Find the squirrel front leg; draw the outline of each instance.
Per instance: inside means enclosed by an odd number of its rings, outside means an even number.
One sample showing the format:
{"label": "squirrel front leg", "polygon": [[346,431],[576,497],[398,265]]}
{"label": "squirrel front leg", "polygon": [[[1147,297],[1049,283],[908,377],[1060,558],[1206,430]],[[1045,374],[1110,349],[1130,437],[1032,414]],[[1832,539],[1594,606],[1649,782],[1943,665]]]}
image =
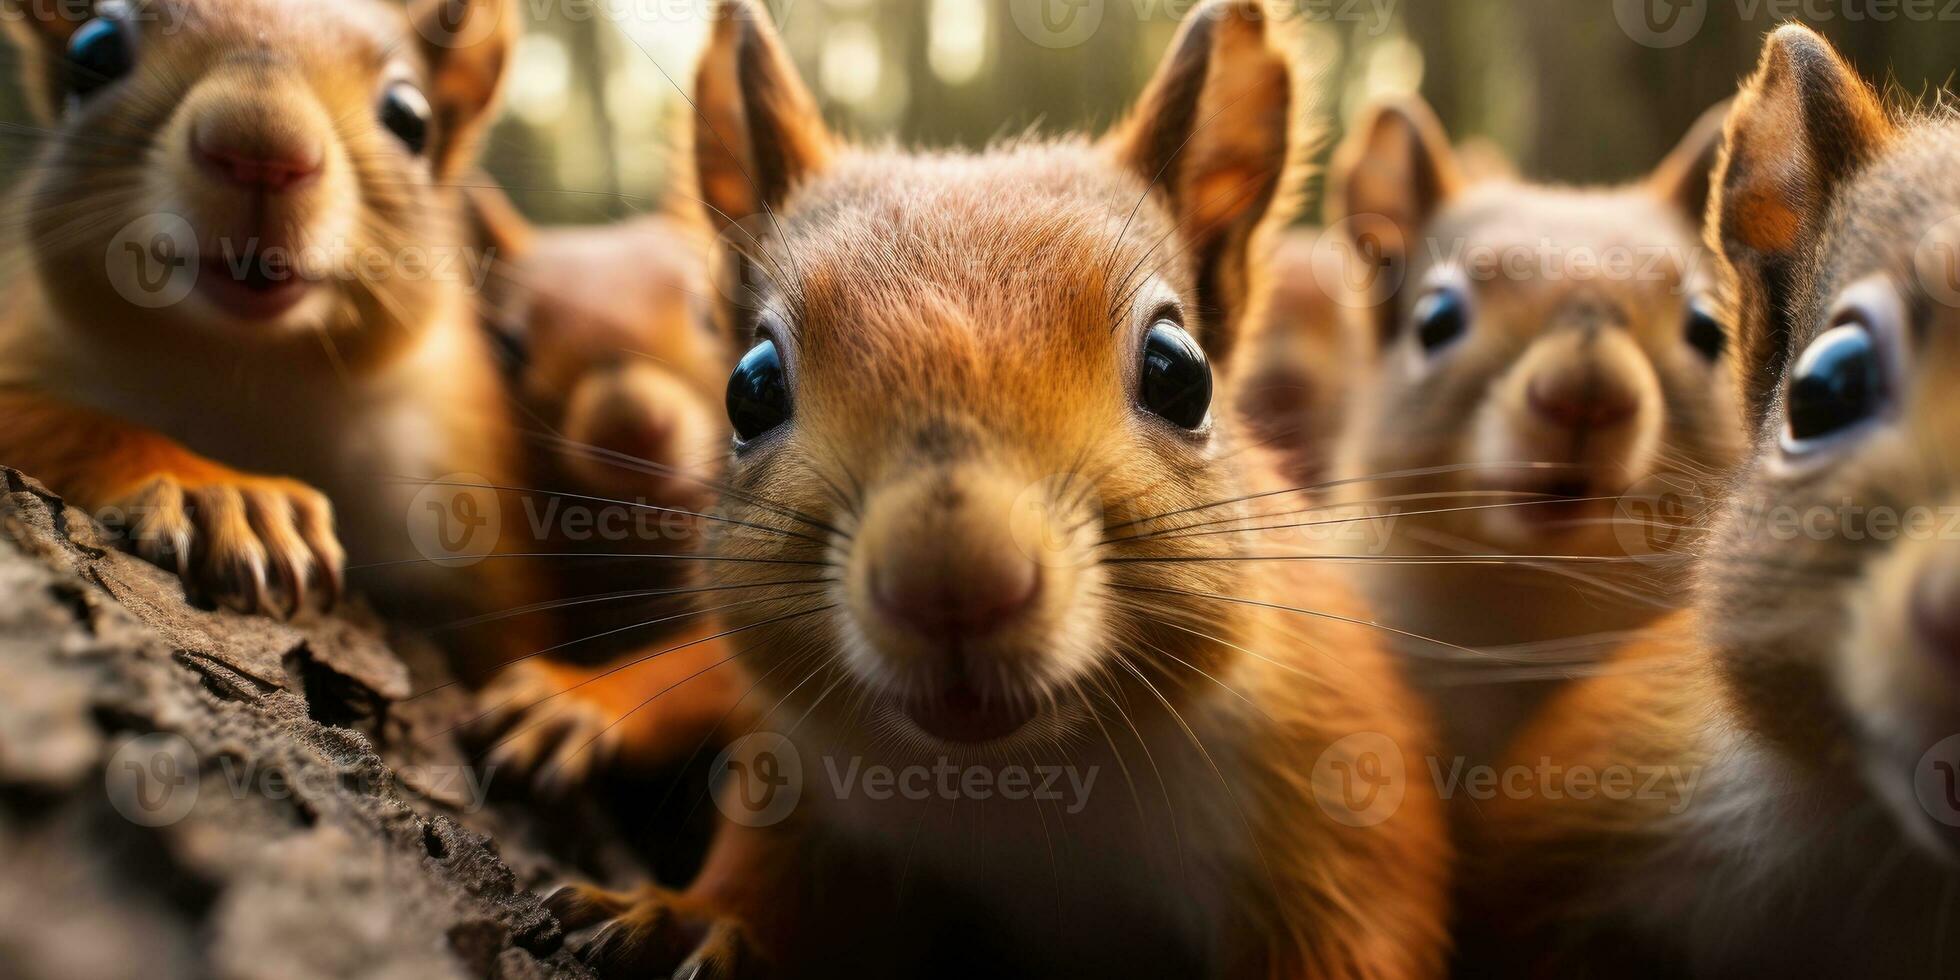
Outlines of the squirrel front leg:
{"label": "squirrel front leg", "polygon": [[245,473],[199,455],[151,429],[29,389],[0,389],[0,462],[14,466],[123,532],[128,547],[145,559],[178,573],[188,591],[240,610],[289,616],[313,598],[330,607],[343,588],[345,555],[334,529],[332,504],[318,490],[291,478]]}

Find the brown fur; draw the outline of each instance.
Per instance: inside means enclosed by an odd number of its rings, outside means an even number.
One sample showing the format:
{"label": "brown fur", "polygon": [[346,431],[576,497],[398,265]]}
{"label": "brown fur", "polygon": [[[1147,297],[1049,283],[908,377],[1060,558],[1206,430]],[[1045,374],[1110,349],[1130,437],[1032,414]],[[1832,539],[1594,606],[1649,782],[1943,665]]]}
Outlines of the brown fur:
{"label": "brown fur", "polygon": [[[1725,252],[1741,273],[1749,340],[1737,375],[1759,427],[1753,455],[1721,502],[1699,558],[1693,615],[1655,631],[1556,702],[1511,751],[1513,761],[1676,766],[1700,771],[1700,788],[1676,815],[1662,806],[1525,798],[1484,811],[1470,907],[1491,908],[1492,954],[1561,974],[1631,946],[1655,962],[1705,975],[1946,975],[1954,962],[1942,945],[1960,925],[1952,832],[1914,797],[1914,779],[1941,738],[1960,730],[1960,705],[1945,651],[1920,629],[1915,602],[1951,603],[1938,589],[1955,558],[1945,533],[1876,535],[1856,516],[1875,508],[1950,507],[1956,491],[1953,448],[1960,432],[1948,387],[1960,317],[1930,296],[1916,258],[1927,230],[1960,205],[1949,176],[1960,159],[1960,130],[1948,118],[1893,119],[1819,36],[1794,25],[1775,32],[1732,120],[1733,148],[1714,207]],[[1797,451],[1783,445],[1789,365],[1854,302],[1898,368],[1891,411],[1832,445]],[[1770,506],[1831,518],[1820,534],[1775,532]],[[1796,241],[1765,234],[1751,207],[1785,210],[1770,222],[1802,230]]]}
{"label": "brown fur", "polygon": [[[1340,153],[1330,220],[1352,237],[1357,258],[1379,257],[1374,311],[1386,331],[1376,370],[1361,390],[1335,470],[1343,513],[1402,514],[1383,528],[1388,555],[1405,559],[1475,555],[1555,556],[1500,566],[1391,561],[1362,566],[1363,579],[1386,622],[1428,640],[1407,643],[1419,684],[1437,699],[1451,750],[1487,762],[1551,684],[1559,666],[1585,662],[1596,637],[1636,627],[1670,608],[1679,574],[1664,562],[1668,534],[1635,520],[1681,521],[1684,515],[1629,513],[1617,498],[1719,472],[1739,449],[1738,412],[1723,380],[1725,359],[1690,344],[1689,324],[1695,308],[1726,320],[1721,284],[1699,241],[1709,168],[1720,140],[1723,108],[1713,109],[1646,179],[1623,187],[1578,189],[1466,177],[1431,112],[1410,100],[1380,106]],[[1627,417],[1607,425],[1559,425],[1535,405],[1545,387],[1621,392]],[[1457,340],[1426,350],[1415,322],[1421,301],[1439,292],[1460,296],[1469,324]]]}
{"label": "brown fur", "polygon": [[[447,47],[433,36],[445,5],[194,0],[163,12],[138,4],[138,69],[60,116],[61,44],[80,24],[60,19],[68,5],[29,4],[5,18],[27,58],[27,84],[53,132],[12,198],[6,317],[0,321],[0,379],[10,411],[0,430],[0,457],[44,479],[79,505],[105,515],[127,511],[140,553],[185,572],[195,589],[246,608],[286,610],[339,581],[342,546],[362,569],[355,583],[406,616],[441,617],[444,609],[503,608],[532,594],[511,562],[487,562],[463,573],[428,565],[410,545],[413,484],[465,472],[511,483],[517,461],[497,379],[462,284],[444,276],[328,277],[278,323],[222,314],[198,292],[162,309],[139,309],[104,277],[118,231],[143,214],[182,213],[211,260],[259,241],[383,251],[463,245],[455,196],[443,185],[464,167],[491,104],[515,19],[490,0],[461,8],[469,24],[500,18],[479,43]],[[192,129],[253,141],[312,139],[325,149],[319,178],[268,203],[201,173],[190,152]],[[374,118],[385,67],[426,90],[438,116],[428,159],[418,159]],[[339,541],[326,529],[337,512]]]}
{"label": "brown fur", "polygon": [[[1249,260],[1270,225],[1283,220],[1297,173],[1301,110],[1276,28],[1247,0],[1196,10],[1134,116],[1098,145],[1077,139],[1009,144],[977,154],[913,154],[834,143],[811,115],[752,111],[805,101],[757,8],[728,2],[700,72],[703,104],[747,103],[747,129],[717,141],[749,149],[737,170],[758,176],[769,277],[756,308],[724,312],[780,345],[796,392],[793,420],[737,449],[725,513],[819,536],[819,542],[720,527],[713,554],[745,561],[723,571],[730,582],[767,581],[777,561],[824,561],[841,580],[820,597],[733,616],[770,706],[760,727],[792,736],[810,773],[832,764],[1071,763],[1130,773],[1135,795],[1112,785],[1070,815],[994,799],[945,804],[817,798],[830,776],[813,774],[794,823],[728,837],[777,841],[773,848],[720,846],[683,906],[722,921],[749,921],[766,946],[777,922],[875,906],[855,899],[785,910],[780,895],[766,908],[727,884],[784,879],[783,839],[801,856],[843,839],[964,904],[961,962],[1000,960],[1005,975],[1413,977],[1441,971],[1445,843],[1435,802],[1415,773],[1424,737],[1364,617],[1320,570],[1304,563],[1231,562],[1232,545],[1215,536],[1099,545],[1100,534],[1164,526],[1154,515],[1236,498],[1273,482],[1238,470],[1226,413],[1193,433],[1139,412],[1129,387],[1147,317],[1178,314],[1219,362],[1256,306]],[[1043,566],[1031,610],[1001,631],[949,652],[896,630],[874,610],[878,575],[887,569],[984,568],[1009,556],[1023,518],[1068,556]],[[1018,732],[980,745],[933,739],[907,715],[952,677],[1035,714]],[[1341,738],[1371,733],[1411,762],[1400,804],[1367,828],[1337,824],[1341,772],[1362,754]],[[627,925],[655,921],[674,896],[611,896],[583,890],[563,905],[612,904]],[[606,964],[665,970],[673,961],[655,940],[604,943]],[[771,950],[792,972],[825,970],[793,945]],[[887,936],[887,924],[862,915],[845,929]],[[1242,95],[1238,107],[1207,126],[1208,110]]]}

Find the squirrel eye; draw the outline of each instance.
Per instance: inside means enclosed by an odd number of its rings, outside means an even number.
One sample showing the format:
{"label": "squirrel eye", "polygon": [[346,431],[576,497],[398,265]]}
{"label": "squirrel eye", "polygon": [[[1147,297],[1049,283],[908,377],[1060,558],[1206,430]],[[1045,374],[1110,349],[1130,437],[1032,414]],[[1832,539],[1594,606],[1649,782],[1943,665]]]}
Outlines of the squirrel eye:
{"label": "squirrel eye", "polygon": [[1469,312],[1463,296],[1454,289],[1441,289],[1428,293],[1419,300],[1414,309],[1415,335],[1425,352],[1434,352],[1450,344],[1465,334],[1469,325]]}
{"label": "squirrel eye", "polygon": [[775,342],[765,340],[753,348],[740,360],[731,377],[726,397],[727,411],[738,439],[746,443],[773,430],[787,421],[791,415],[791,400],[784,367]]}
{"label": "squirrel eye", "polygon": [[419,155],[426,150],[432,116],[432,109],[424,93],[409,82],[397,82],[389,87],[384,94],[379,109],[380,122],[412,152]]}
{"label": "squirrel eye", "polygon": [[1690,307],[1685,330],[1685,338],[1689,344],[1711,361],[1718,359],[1726,345],[1726,332],[1721,322],[1699,301]]}
{"label": "squirrel eye", "polygon": [[71,35],[66,51],[68,89],[77,98],[85,98],[123,77],[133,70],[135,58],[124,24],[112,18],[99,17],[86,22]]}
{"label": "squirrel eye", "polygon": [[1171,321],[1165,320],[1153,325],[1144,340],[1138,400],[1143,408],[1184,429],[1196,429],[1203,425],[1208,415],[1213,392],[1213,381],[1210,367],[1203,353],[1190,335]]}
{"label": "squirrel eye", "polygon": [[1787,397],[1788,443],[1794,448],[1850,428],[1877,415],[1885,397],[1884,378],[1877,345],[1871,332],[1862,324],[1852,323],[1832,328],[1816,338],[1795,364]]}

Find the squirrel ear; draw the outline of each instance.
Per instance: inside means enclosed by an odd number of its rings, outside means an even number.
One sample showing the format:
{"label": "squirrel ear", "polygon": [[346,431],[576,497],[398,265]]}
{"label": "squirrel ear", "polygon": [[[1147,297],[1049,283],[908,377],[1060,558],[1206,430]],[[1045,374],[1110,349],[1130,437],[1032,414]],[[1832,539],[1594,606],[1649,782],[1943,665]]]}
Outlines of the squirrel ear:
{"label": "squirrel ear", "polygon": [[1398,272],[1369,277],[1379,295],[1372,297],[1379,339],[1385,341],[1395,332],[1396,312],[1387,291],[1396,286],[1427,223],[1463,188],[1464,176],[1443,126],[1426,103],[1413,96],[1373,106],[1337,151],[1333,159],[1327,217],[1330,227],[1344,229],[1366,260],[1397,268]]}
{"label": "squirrel ear", "polygon": [[1724,139],[1724,130],[1734,100],[1727,100],[1703,112],[1681,141],[1657,167],[1648,180],[1648,185],[1658,196],[1680,208],[1698,228],[1705,223],[1713,173]]}
{"label": "squirrel ear", "polygon": [[1728,120],[1727,147],[1715,178],[1717,200],[1711,208],[1722,253],[1735,272],[1738,291],[1737,360],[1752,421],[1761,421],[1788,357],[1792,293],[1820,233],[1820,224],[1837,190],[1890,139],[1894,127],[1878,98],[1820,35],[1792,23],[1771,34],[1757,70],[1738,97]]}
{"label": "squirrel ear", "polygon": [[472,161],[480,138],[489,126],[519,29],[519,19],[509,0],[410,0],[409,13],[431,69],[429,100],[436,113],[439,139],[432,158],[438,175],[455,176]]}
{"label": "squirrel ear", "polygon": [[50,124],[59,116],[67,45],[73,34],[95,17],[94,3],[52,3],[33,0],[0,0],[0,23],[20,54],[19,68],[28,106],[38,121]]}
{"label": "squirrel ear", "polygon": [[827,166],[832,143],[816,103],[801,81],[766,12],[751,0],[721,0],[714,14],[712,32],[697,68],[695,100],[698,113],[692,143],[699,190],[712,226],[718,230],[779,207],[799,181]]}
{"label": "squirrel ear", "polygon": [[1260,0],[1209,0],[1190,13],[1132,113],[1105,141],[1122,165],[1165,194],[1186,252],[1194,257],[1199,302],[1199,338],[1215,361],[1229,352],[1252,295],[1254,241],[1266,227],[1286,224],[1304,169],[1303,115],[1287,42]]}

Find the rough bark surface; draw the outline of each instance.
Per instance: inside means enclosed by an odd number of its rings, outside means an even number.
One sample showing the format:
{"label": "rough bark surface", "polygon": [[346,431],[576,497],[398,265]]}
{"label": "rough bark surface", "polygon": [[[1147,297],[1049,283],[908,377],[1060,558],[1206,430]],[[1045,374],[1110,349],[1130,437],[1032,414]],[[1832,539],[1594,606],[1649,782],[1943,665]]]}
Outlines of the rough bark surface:
{"label": "rough bark surface", "polygon": [[464,716],[460,691],[444,688],[428,654],[410,652],[414,672],[359,610],[290,624],[188,605],[175,577],[115,549],[103,530],[30,479],[0,468],[0,790],[0,978],[381,977],[417,978],[589,976],[564,947],[562,931],[531,890],[563,873],[533,842],[537,829],[514,804],[482,805],[488,783],[447,730]]}

